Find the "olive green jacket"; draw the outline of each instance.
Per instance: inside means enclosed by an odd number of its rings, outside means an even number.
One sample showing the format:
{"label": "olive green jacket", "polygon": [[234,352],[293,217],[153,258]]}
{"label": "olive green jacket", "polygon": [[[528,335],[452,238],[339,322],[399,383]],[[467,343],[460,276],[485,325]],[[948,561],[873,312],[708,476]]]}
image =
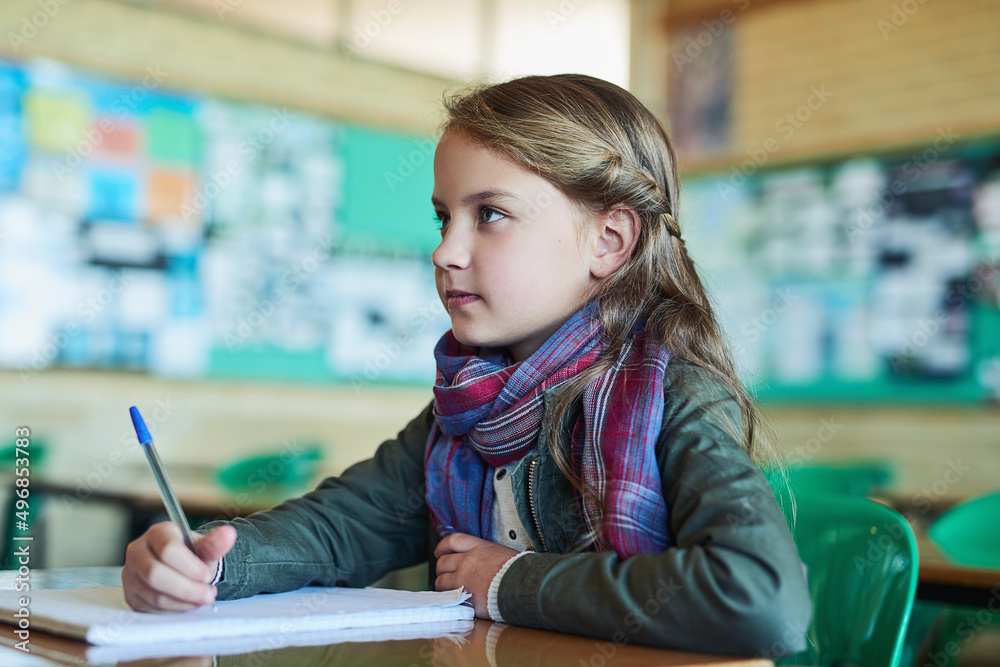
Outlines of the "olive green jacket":
{"label": "olive green jacket", "polygon": [[[764,476],[721,423],[722,414],[740,427],[738,404],[706,372],[675,358],[666,367],[664,419],[656,450],[669,517],[671,547],[662,553],[636,555],[622,560],[615,552],[569,553],[582,528],[573,489],[551,458],[545,435],[551,412],[546,413],[537,445],[511,479],[519,515],[539,553],[516,559],[500,582],[497,606],[508,623],[590,636],[604,640],[719,653],[776,655],[801,650],[812,610],[803,569],[785,519]],[[219,599],[241,598],[263,592],[282,592],[307,585],[368,586],[390,571],[431,560],[438,538],[431,528],[425,498],[424,453],[433,418],[430,404],[397,435],[381,444],[374,456],[323,482],[313,491],[270,510],[228,522],[238,530],[238,540],[224,560],[223,575],[218,585]],[[562,429],[565,436],[575,414],[571,411]],[[215,522],[198,529],[205,532],[221,522]]]}

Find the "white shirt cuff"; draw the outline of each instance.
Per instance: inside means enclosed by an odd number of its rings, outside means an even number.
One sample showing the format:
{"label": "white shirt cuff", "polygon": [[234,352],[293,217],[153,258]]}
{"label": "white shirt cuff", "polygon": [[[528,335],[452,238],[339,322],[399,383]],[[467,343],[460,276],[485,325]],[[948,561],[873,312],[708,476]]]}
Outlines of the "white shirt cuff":
{"label": "white shirt cuff", "polygon": [[492,581],[488,592],[487,607],[490,618],[495,622],[505,622],[499,610],[497,599],[499,587],[502,578],[512,563],[519,558],[527,554],[536,553],[536,552],[529,550],[518,553],[507,560],[494,577]]}

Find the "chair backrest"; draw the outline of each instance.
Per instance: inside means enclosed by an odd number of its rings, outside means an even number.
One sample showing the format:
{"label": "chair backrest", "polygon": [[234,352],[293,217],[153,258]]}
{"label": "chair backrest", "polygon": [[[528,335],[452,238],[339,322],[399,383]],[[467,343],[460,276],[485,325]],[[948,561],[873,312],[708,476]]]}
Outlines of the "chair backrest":
{"label": "chair backrest", "polygon": [[295,449],[284,449],[238,460],[217,471],[217,478],[222,485],[231,491],[238,491],[250,488],[258,489],[263,482],[265,489],[256,492],[288,495],[303,488],[314,477],[324,454],[319,444],[311,443],[300,445]]}
{"label": "chair backrest", "polygon": [[982,567],[1000,567],[1000,496],[1000,492],[976,498],[950,509],[933,522],[928,532],[931,539],[948,558],[963,565]]}
{"label": "chair backrest", "polygon": [[857,665],[861,667],[897,667],[917,585],[918,557],[914,536],[907,522],[898,512],[865,499],[841,495],[799,492],[796,496],[795,542],[808,571],[809,590],[814,609],[808,636],[809,647],[805,652],[780,660],[779,664],[816,665]]}
{"label": "chair backrest", "polygon": [[[18,447],[16,439],[12,439],[7,446],[0,448],[0,475],[8,477],[9,495],[7,500],[0,504],[0,524],[3,532],[0,538],[0,569],[18,568],[17,560],[14,556],[18,549],[24,546],[24,542],[16,540],[14,536],[23,536],[23,532],[16,530],[17,522],[22,521],[31,526],[34,534],[40,534],[42,527],[44,494],[32,494],[25,509],[18,508],[15,481],[20,478],[14,476],[15,467],[24,468],[23,462],[20,466],[15,466],[17,460],[30,455],[24,453],[25,447]],[[30,442],[31,475],[36,475],[43,470],[48,449],[47,444],[41,437],[33,436]],[[43,567],[44,541],[36,540],[31,548],[32,564],[36,567]]]}
{"label": "chair backrest", "polygon": [[863,497],[871,495],[873,491],[888,484],[892,477],[892,467],[884,461],[858,461],[846,463],[825,463],[797,466],[789,466],[788,470],[791,486],[796,493],[835,493]]}

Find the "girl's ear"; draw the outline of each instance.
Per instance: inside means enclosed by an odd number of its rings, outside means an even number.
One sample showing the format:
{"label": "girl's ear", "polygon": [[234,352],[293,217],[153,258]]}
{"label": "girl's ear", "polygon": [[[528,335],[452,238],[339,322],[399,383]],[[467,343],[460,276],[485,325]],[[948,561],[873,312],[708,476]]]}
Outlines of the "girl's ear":
{"label": "girl's ear", "polygon": [[590,258],[590,271],[593,276],[599,279],[611,274],[623,265],[631,255],[638,241],[641,221],[634,208],[624,205],[617,205],[598,215],[594,223],[592,241],[593,252]]}

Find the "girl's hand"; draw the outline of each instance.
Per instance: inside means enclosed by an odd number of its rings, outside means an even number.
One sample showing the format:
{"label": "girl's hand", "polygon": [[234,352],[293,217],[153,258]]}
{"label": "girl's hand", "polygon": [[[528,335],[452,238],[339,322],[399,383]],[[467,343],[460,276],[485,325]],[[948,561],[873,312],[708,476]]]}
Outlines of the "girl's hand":
{"label": "girl's hand", "polygon": [[516,550],[463,533],[454,533],[445,537],[437,546],[434,553],[437,559],[437,577],[434,584],[438,591],[451,590],[464,586],[471,595],[477,618],[491,620],[487,608],[488,591],[493,578],[507,560],[518,553]]}
{"label": "girl's hand", "polygon": [[174,612],[191,610],[215,601],[216,589],[211,583],[216,575],[219,560],[231,549],[236,539],[236,530],[230,526],[219,526],[205,535],[191,534],[199,555],[192,553],[184,543],[179,529],[173,522],[162,522],[152,526],[141,536],[128,545],[122,575],[125,601],[136,611],[157,612]]}

